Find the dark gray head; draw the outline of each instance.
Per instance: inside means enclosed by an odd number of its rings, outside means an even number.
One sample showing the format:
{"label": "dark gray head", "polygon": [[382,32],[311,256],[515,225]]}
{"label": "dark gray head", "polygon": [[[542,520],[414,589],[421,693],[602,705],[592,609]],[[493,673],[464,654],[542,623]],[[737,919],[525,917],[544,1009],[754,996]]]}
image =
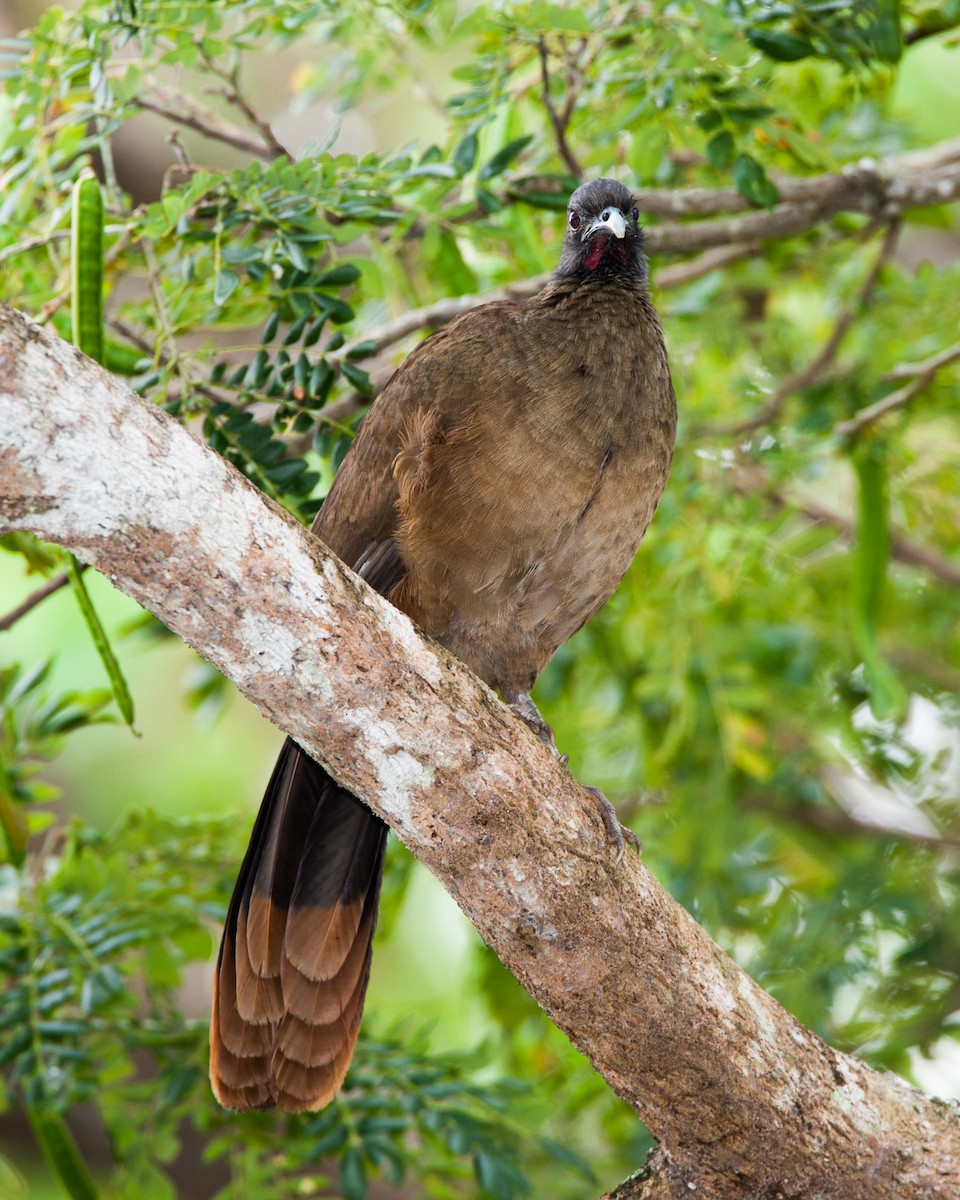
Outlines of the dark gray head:
{"label": "dark gray head", "polygon": [[561,258],[556,273],[557,278],[582,279],[602,277],[629,280],[636,283],[644,283],[647,275],[643,233],[638,224],[638,212],[633,196],[627,187],[615,180],[600,178],[581,185],[571,196],[567,210],[568,224]]}

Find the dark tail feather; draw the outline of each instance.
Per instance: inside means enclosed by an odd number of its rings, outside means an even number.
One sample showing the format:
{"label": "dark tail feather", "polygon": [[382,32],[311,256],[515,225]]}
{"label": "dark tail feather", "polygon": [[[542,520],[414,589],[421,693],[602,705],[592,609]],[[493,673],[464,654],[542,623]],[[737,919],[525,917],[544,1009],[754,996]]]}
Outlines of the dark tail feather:
{"label": "dark tail feather", "polygon": [[340,787],[289,738],[283,747],[266,792],[228,910],[215,978],[211,1027],[211,1083],[218,1100],[226,1107],[244,1109],[278,1106],[288,1111],[316,1110],[329,1102],[340,1088],[356,1044],[369,971],[387,827],[357,799]]}

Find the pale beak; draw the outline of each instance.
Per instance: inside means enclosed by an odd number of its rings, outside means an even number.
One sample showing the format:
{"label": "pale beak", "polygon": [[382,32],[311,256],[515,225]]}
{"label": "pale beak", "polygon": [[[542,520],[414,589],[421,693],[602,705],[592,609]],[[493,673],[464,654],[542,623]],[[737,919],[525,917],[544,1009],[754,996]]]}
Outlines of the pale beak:
{"label": "pale beak", "polygon": [[587,231],[587,236],[590,237],[601,229],[605,229],[618,239],[623,239],[626,232],[626,220],[619,208],[611,206],[603,210],[601,214],[590,226]]}

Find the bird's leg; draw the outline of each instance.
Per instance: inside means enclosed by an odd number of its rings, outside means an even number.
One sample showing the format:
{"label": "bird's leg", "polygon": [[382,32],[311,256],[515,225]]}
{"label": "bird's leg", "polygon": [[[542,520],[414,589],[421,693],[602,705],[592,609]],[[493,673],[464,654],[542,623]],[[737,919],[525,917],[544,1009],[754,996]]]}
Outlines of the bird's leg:
{"label": "bird's leg", "polygon": [[[554,753],[562,765],[567,765],[568,755],[559,753],[552,728],[543,718],[529,694],[504,688],[503,694],[511,711],[521,718]],[[620,823],[614,806],[598,787],[584,785],[597,804],[609,839],[616,849],[616,861],[620,862],[624,856],[626,841],[630,842],[638,851],[642,851],[642,843],[634,832]]]}
{"label": "bird's leg", "polygon": [[539,738],[565,763],[566,757],[558,754],[553,730],[543,718],[534,702],[529,694],[505,688],[503,694],[509,708],[528,725]]}
{"label": "bird's leg", "polygon": [[627,841],[637,849],[638,853],[642,853],[642,843],[634,831],[620,823],[616,810],[613,805],[601,790],[595,786],[584,785],[585,789],[596,801],[609,839],[617,849],[616,861],[620,863],[625,852],[625,845]]}

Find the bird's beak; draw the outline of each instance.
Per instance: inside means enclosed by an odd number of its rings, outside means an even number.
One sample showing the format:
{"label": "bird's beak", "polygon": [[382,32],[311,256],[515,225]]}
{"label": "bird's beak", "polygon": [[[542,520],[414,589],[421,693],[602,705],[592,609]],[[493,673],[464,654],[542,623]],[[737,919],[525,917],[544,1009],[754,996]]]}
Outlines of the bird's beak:
{"label": "bird's beak", "polygon": [[587,231],[587,236],[591,237],[600,230],[605,229],[618,239],[624,239],[626,231],[626,219],[619,208],[611,206],[605,209],[601,215],[591,224]]}

